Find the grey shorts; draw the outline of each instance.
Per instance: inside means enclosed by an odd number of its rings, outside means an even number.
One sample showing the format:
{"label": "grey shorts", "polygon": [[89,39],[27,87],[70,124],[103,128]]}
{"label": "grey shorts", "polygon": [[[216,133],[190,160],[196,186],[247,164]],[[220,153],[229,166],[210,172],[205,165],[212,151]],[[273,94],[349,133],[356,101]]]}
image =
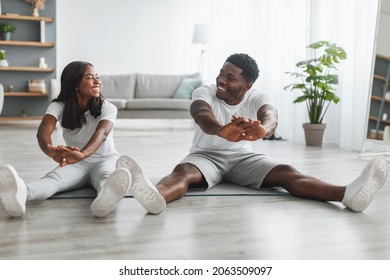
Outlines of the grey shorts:
{"label": "grey shorts", "polygon": [[212,151],[200,151],[191,153],[182,160],[181,163],[189,163],[197,167],[203,175],[208,184],[208,189],[222,182],[227,182],[243,186],[259,189],[265,177],[272,169],[280,164],[269,157],[265,155],[252,152],[243,152],[219,151],[216,150]]}

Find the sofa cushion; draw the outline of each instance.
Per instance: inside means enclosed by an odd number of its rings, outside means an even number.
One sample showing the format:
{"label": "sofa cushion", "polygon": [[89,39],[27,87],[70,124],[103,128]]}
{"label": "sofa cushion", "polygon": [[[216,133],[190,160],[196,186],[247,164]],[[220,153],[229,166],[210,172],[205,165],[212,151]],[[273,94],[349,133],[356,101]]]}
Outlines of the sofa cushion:
{"label": "sofa cushion", "polygon": [[201,79],[199,78],[184,78],[178,88],[174,96],[174,98],[181,99],[190,99],[192,98],[192,94],[195,89],[201,85]]}
{"label": "sofa cushion", "polygon": [[136,80],[136,74],[124,74],[122,75],[100,75],[101,87],[101,91],[103,96],[107,98],[117,98],[130,99],[134,98],[134,92]]}
{"label": "sofa cushion", "polygon": [[141,99],[136,99],[128,100],[126,104],[126,108],[129,109],[150,109],[173,110],[189,110],[190,104],[191,104],[191,100],[183,99],[179,99],[157,98],[153,98],[145,99],[139,98]]}
{"label": "sofa cushion", "polygon": [[200,77],[199,72],[194,74],[182,75],[157,75],[141,74],[137,74],[137,78],[135,90],[135,98],[173,98],[182,80],[187,77]]}
{"label": "sofa cushion", "polygon": [[119,98],[105,98],[106,100],[116,106],[118,110],[122,109],[126,109],[126,105],[127,99]]}

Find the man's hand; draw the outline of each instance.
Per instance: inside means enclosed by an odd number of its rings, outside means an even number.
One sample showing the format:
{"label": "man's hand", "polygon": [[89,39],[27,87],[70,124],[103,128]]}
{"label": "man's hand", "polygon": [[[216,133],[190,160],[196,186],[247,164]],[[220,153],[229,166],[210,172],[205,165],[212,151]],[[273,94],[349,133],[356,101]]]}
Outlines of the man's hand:
{"label": "man's hand", "polygon": [[251,141],[255,141],[263,138],[266,134],[266,130],[259,120],[254,121],[250,119],[246,120],[242,117],[233,114],[231,123],[229,123],[222,127],[218,135],[223,138],[229,141],[233,142],[237,142],[242,140]]}
{"label": "man's hand", "polygon": [[239,117],[235,115],[232,116],[232,121],[238,118],[241,118],[244,120],[240,122],[240,126],[245,129],[244,133],[245,135],[243,136],[245,136],[243,140],[251,141],[255,141],[261,139],[265,136],[267,132],[265,128],[261,123],[259,120],[254,120],[248,119],[247,121],[245,120],[241,117]]}
{"label": "man's hand", "polygon": [[242,117],[237,117],[233,119],[232,120],[232,121],[224,126],[222,126],[218,134],[218,136],[219,136],[229,141],[233,142],[237,142],[241,140],[242,140],[245,135],[245,129],[246,128],[242,127],[246,120]]}

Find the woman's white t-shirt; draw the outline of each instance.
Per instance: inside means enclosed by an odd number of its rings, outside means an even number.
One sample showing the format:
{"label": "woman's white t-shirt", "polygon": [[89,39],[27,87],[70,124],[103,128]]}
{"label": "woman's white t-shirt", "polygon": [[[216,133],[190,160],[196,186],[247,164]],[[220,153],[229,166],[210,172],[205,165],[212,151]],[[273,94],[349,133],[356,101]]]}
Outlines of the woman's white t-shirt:
{"label": "woman's white t-shirt", "polygon": [[[206,102],[210,105],[215,116],[220,124],[224,125],[230,122],[234,114],[241,116],[247,119],[257,120],[257,112],[264,104],[271,104],[271,100],[267,95],[262,93],[255,89],[248,90],[243,100],[238,105],[229,105],[216,96],[216,85],[212,85],[210,86],[203,86],[198,88],[193,92],[192,99],[193,101],[198,100],[202,100]],[[252,146],[251,141],[230,142],[218,136],[206,134],[195,122],[194,124],[195,134],[190,152],[209,150],[217,150],[240,151],[252,151]]]}
{"label": "woman's white t-shirt", "polygon": [[[94,133],[98,124],[102,120],[110,120],[114,125],[117,115],[117,110],[116,106],[109,102],[105,100],[103,104],[102,110],[100,115],[96,118],[91,115],[90,111],[87,111],[84,115],[86,119],[86,123],[81,127],[73,130],[67,129],[62,127],[63,131],[63,137],[67,146],[74,146],[82,149],[88,142]],[[114,145],[113,134],[113,130],[112,129],[107,138],[93,155],[91,155],[92,157],[99,156],[106,156],[119,155]],[[48,107],[45,114],[49,114],[55,117],[60,124],[63,116],[64,103],[60,102],[52,102]]]}

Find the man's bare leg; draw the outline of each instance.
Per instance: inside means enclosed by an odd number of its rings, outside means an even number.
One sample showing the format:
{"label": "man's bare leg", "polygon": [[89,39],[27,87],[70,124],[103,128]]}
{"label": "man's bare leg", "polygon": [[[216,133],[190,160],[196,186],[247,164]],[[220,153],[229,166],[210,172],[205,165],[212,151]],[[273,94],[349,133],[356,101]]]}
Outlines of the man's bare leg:
{"label": "man's bare leg", "polygon": [[291,194],[297,197],[322,201],[336,201],[341,202],[347,207],[354,211],[359,212],[368,207],[375,195],[384,184],[386,180],[388,171],[388,162],[384,156],[378,156],[370,161],[360,175],[360,176],[347,186],[339,186],[328,183],[313,177],[303,175],[290,165],[280,165],[271,170],[264,180],[262,187],[266,188],[273,187],[281,187],[285,189]]}
{"label": "man's bare leg", "polygon": [[294,196],[302,198],[323,201],[341,201],[343,199],[346,187],[330,184],[316,178],[305,175],[299,172],[293,167],[289,165],[279,165],[272,169],[265,178],[261,187],[265,188],[274,187],[282,187]]}
{"label": "man's bare leg", "polygon": [[187,163],[183,163],[176,166],[172,172],[172,173],[164,177],[156,186],[161,195],[163,196],[167,203],[182,198],[188,191],[189,186],[203,185],[207,185],[207,184],[201,172],[194,165]]}

